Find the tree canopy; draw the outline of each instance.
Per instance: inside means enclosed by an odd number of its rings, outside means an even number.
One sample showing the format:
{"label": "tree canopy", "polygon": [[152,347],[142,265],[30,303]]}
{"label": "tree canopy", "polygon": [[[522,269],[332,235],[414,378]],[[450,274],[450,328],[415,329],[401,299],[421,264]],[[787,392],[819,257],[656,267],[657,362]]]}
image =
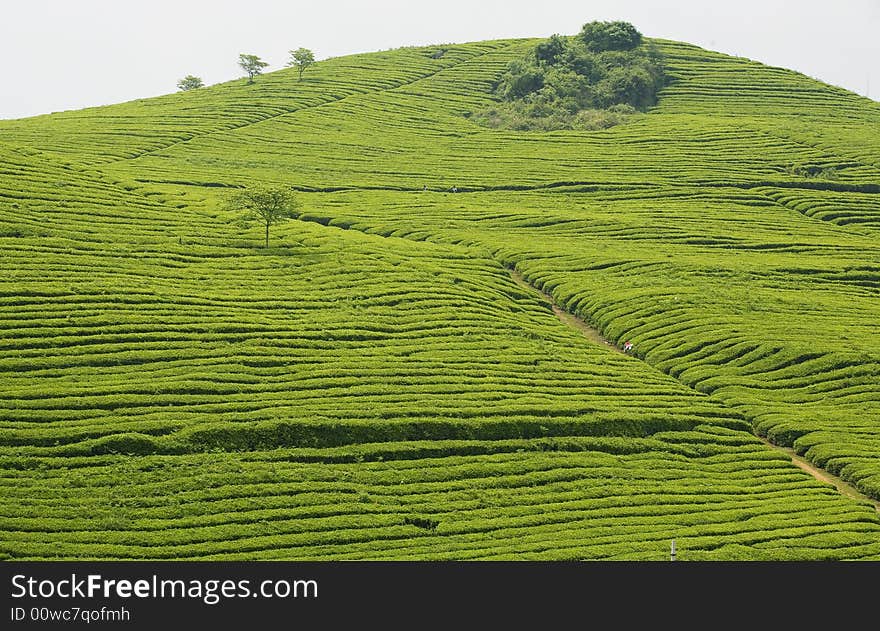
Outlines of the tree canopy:
{"label": "tree canopy", "polygon": [[257,221],[265,225],[265,247],[269,248],[269,229],[271,225],[297,216],[298,203],[292,190],[286,187],[272,186],[258,186],[237,190],[227,198],[227,208],[239,213],[235,220],[238,225],[246,228],[252,221]]}
{"label": "tree canopy", "polygon": [[192,75],[188,75],[181,79],[177,82],[177,86],[180,91],[187,91],[199,88],[204,87],[204,84],[201,78]]}
{"label": "tree canopy", "polygon": [[632,24],[622,21],[606,22],[594,21],[584,25],[579,36],[587,49],[593,52],[599,52],[616,50],[621,51],[633,50],[642,44],[642,35]]}
{"label": "tree canopy", "polygon": [[269,65],[267,62],[265,62],[255,55],[245,54],[239,54],[239,65],[248,77],[248,83],[253,83],[256,76],[262,73],[263,69]]}
{"label": "tree canopy", "polygon": [[313,52],[308,49],[300,47],[299,49],[289,51],[291,58],[287,65],[297,68],[299,75],[299,80],[302,80],[303,73],[307,68],[315,63],[315,58]]}

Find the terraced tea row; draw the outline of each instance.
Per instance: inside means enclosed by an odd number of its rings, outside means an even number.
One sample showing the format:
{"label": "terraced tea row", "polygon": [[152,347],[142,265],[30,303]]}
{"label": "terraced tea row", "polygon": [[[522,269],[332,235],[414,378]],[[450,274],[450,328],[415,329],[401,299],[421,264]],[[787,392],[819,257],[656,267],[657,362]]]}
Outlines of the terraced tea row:
{"label": "terraced tea row", "polygon": [[492,253],[507,265],[515,265],[537,286],[553,294],[558,303],[598,326],[610,340],[635,342],[638,353],[657,368],[739,410],[774,440],[797,448],[876,498],[880,492],[875,438],[880,435],[880,380],[880,348],[877,344],[876,296],[880,281],[880,252],[872,238],[799,216],[756,192],[729,189],[712,192],[682,187],[676,190],[521,193],[486,193],[450,196],[427,194],[355,193],[311,196],[307,217],[389,235],[461,244]]}
{"label": "terraced tea row", "polygon": [[[835,182],[857,188],[877,184],[880,168],[872,161],[803,138],[787,129],[789,108],[767,110],[757,112],[741,90],[712,92],[710,101],[729,110],[701,112],[691,90],[709,80],[707,72],[685,72],[707,52],[663,43],[672,73],[680,76],[664,93],[658,112],[601,132],[520,133],[485,129],[467,120],[468,113],[488,106],[492,83],[529,42],[505,46],[421,78],[392,91],[364,93],[316,108],[301,109],[225,133],[203,137],[140,159],[106,167],[120,178],[145,184],[181,183],[180,172],[188,173],[185,181],[236,184],[256,179],[316,188],[452,189],[544,186],[564,182],[586,183],[751,185],[779,183],[814,186],[825,182],[811,173],[828,172]],[[869,101],[780,69],[770,91],[799,85],[783,102],[812,113],[802,128],[822,130],[823,120],[847,106],[862,117],[849,121],[851,135],[858,128],[868,135],[880,122],[880,110],[866,105]],[[742,84],[759,82],[769,75],[765,66],[712,53]],[[674,105],[680,98],[694,107],[683,113]],[[821,107],[814,100],[820,93]]]}
{"label": "terraced tea row", "polygon": [[311,69],[306,80],[296,81],[296,70],[290,69],[264,75],[252,86],[243,79],[197,90],[150,99],[143,99],[116,106],[93,108],[13,121],[4,121],[0,130],[0,142],[25,146],[62,155],[74,162],[92,164],[130,158],[154,152],[210,134],[232,130],[300,110],[315,108],[359,94],[393,90],[468,60],[511,45],[511,40],[443,46],[443,56],[435,56],[441,47],[427,47],[341,57],[325,61]]}
{"label": "terraced tea row", "polygon": [[[471,259],[466,252],[400,241],[389,250],[387,240],[315,227],[301,229],[300,244],[289,248],[285,266],[265,255],[216,250],[211,258],[168,267],[142,260],[122,269],[98,256],[75,255],[78,265],[53,265],[54,255],[42,251],[33,269],[54,270],[50,282],[32,275],[23,250],[17,256],[24,264],[7,276],[2,321],[3,444],[20,454],[75,454],[124,448],[123,432],[135,451],[179,451],[228,441],[229,447],[288,440],[336,444],[365,440],[374,434],[381,439],[452,436],[560,433],[641,432],[639,420],[657,427],[681,427],[728,416],[719,406],[702,404],[683,388],[633,362],[607,353],[584,351],[576,335],[562,328],[541,304],[520,292],[496,263]],[[28,297],[27,282],[41,290]]]}
{"label": "terraced tea row", "polygon": [[722,116],[772,116],[777,123],[784,123],[784,117],[817,119],[819,125],[862,121],[869,117],[876,121],[880,115],[880,106],[875,102],[838,87],[832,86],[787,69],[770,67],[745,58],[730,56],[684,43],[657,39],[665,58],[668,71],[673,80],[672,87],[664,94],[659,106],[660,111],[679,114],[703,113]]}
{"label": "terraced tea row", "polygon": [[24,460],[19,465],[38,469],[6,469],[0,512],[4,535],[0,550],[17,558],[68,558],[379,559],[665,559],[671,537],[676,539],[682,559],[803,559],[878,558],[880,524],[866,507],[855,505],[799,472],[744,432],[702,425],[691,432],[665,432],[652,439],[580,439],[413,443],[350,447],[334,450],[279,450],[223,455],[124,458],[118,457]]}
{"label": "terraced tea row", "polygon": [[[200,215],[186,215],[157,235],[154,224],[125,218],[129,202],[138,213],[156,212],[156,205],[109,185],[93,191],[108,201],[88,208],[95,235],[77,229],[76,199],[56,201],[52,234],[68,233],[64,251],[46,247],[46,237],[7,237],[6,287],[0,367],[3,371],[3,553],[14,558],[661,558],[673,535],[696,558],[815,556],[817,546],[836,558],[870,558],[876,526],[870,507],[845,501],[765,450],[734,415],[634,360],[589,345],[510,281],[503,268],[464,249],[376,237],[310,224],[286,225],[281,247],[269,252],[220,245],[229,232]],[[772,523],[775,537],[799,536],[810,542],[792,551],[764,547]],[[51,202],[37,178],[16,197],[34,208]],[[182,245],[173,232],[194,230],[205,230],[197,246]],[[186,451],[250,450],[249,454],[190,456]],[[760,461],[710,463],[743,452]],[[693,476],[719,488],[709,497]],[[363,477],[354,500],[350,476]],[[493,499],[462,500],[463,492]],[[757,465],[767,470],[759,480],[752,474]],[[746,528],[739,523],[745,513],[754,519]],[[111,456],[115,452],[168,456]],[[812,517],[792,522],[806,508]]]}

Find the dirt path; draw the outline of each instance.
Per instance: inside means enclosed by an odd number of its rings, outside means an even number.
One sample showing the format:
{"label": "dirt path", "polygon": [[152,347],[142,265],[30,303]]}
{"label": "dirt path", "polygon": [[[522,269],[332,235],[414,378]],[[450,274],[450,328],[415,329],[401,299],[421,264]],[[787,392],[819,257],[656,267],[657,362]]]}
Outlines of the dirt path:
{"label": "dirt path", "polygon": [[[794,450],[776,445],[762,437],[757,437],[768,447],[789,457],[793,464],[822,483],[832,485],[839,493],[850,498],[872,504],[877,512],[880,512],[880,502],[862,493],[852,485],[836,476],[814,465],[804,458],[796,454]],[[622,354],[622,350],[604,338],[600,332],[578,317],[567,312],[555,304],[552,297],[532,285],[516,270],[509,270],[511,276],[516,283],[533,294],[541,297],[544,302],[550,305],[559,320],[568,326],[578,330],[588,339],[594,343],[604,346]]]}
{"label": "dirt path", "polygon": [[612,343],[604,338],[599,331],[591,326],[582,319],[567,312],[555,304],[552,297],[529,283],[524,278],[517,270],[509,270],[511,276],[516,283],[533,294],[538,295],[548,304],[559,319],[565,324],[580,331],[586,337],[591,341],[597,344],[602,345],[610,349],[623,354],[623,351]]}
{"label": "dirt path", "polygon": [[841,494],[854,499],[871,503],[878,512],[880,512],[880,501],[874,499],[862,493],[852,485],[838,477],[814,465],[804,458],[796,454],[794,450],[776,445],[762,437],[760,437],[765,444],[777,451],[784,453],[791,458],[793,464],[809,474],[819,481],[834,486]]}

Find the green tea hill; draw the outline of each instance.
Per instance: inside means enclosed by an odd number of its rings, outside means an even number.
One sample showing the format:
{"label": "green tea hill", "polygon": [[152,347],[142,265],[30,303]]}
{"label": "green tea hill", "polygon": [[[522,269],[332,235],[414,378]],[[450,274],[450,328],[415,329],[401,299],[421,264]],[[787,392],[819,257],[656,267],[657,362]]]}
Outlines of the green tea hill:
{"label": "green tea hill", "polygon": [[[880,104],[793,72],[671,41],[652,40],[664,58],[668,80],[656,106],[604,131],[512,131],[480,127],[468,116],[495,104],[493,89],[506,68],[539,40],[509,40],[397,50],[322,60],[298,80],[294,68],[147,100],[0,123],[0,557],[15,559],[667,559],[674,538],[680,559],[880,559],[880,139]],[[263,248],[260,227],[241,232],[222,203],[230,189],[259,184],[292,187],[301,203],[298,218],[274,226],[271,247]],[[853,487],[846,495],[796,466],[783,446]],[[553,305],[597,330],[591,338],[553,311]]]}

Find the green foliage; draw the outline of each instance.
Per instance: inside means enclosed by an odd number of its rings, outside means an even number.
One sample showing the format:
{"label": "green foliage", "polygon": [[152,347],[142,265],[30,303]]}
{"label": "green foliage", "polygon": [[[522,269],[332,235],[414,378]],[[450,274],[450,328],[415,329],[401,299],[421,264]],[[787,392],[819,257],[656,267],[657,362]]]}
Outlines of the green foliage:
{"label": "green foliage", "polygon": [[630,51],[642,45],[642,35],[632,24],[622,21],[606,22],[594,21],[584,25],[578,37],[583,43],[587,50],[594,52],[615,51]]}
{"label": "green foliage", "polygon": [[[556,35],[536,46],[526,58],[511,61],[494,91],[503,101],[514,105],[502,104],[487,111],[477,113],[475,120],[492,127],[538,130],[569,129],[603,129],[622,122],[633,110],[644,111],[654,105],[665,80],[662,59],[656,48],[642,45],[641,35],[629,23],[587,23],[580,37],[568,38]],[[604,115],[597,115],[596,110],[610,110]]]}
{"label": "green foliage", "polygon": [[555,33],[551,38],[540,43],[535,47],[534,56],[539,63],[550,65],[555,65],[566,51],[568,46],[565,38]]}
{"label": "green foliage", "polygon": [[510,63],[506,72],[496,90],[504,99],[510,101],[520,99],[541,89],[544,85],[544,71],[525,60],[515,60]]}
{"label": "green foliage", "polygon": [[298,204],[295,196],[291,189],[285,187],[269,186],[257,186],[235,191],[229,195],[226,201],[226,207],[231,210],[241,212],[235,221],[239,226],[246,227],[252,221],[258,221],[265,225],[265,247],[269,248],[269,229],[271,225],[296,217]]}
{"label": "green foliage", "polygon": [[238,64],[248,77],[248,83],[253,83],[255,76],[262,74],[264,68],[268,66],[269,64],[260,59],[258,56],[250,54],[240,54]]}
{"label": "green foliage", "polygon": [[579,109],[573,112],[566,109],[550,110],[539,105],[520,101],[509,103],[500,103],[496,106],[471,115],[473,120],[483,126],[498,129],[508,129],[520,131],[551,131],[564,129],[580,131],[592,131],[606,129],[622,123],[630,119],[637,111],[629,106],[613,106],[608,109]]}
{"label": "green foliage", "polygon": [[180,91],[187,91],[199,88],[204,87],[204,84],[201,78],[192,75],[188,75],[178,81],[177,86]]}
{"label": "green foliage", "polygon": [[404,518],[403,524],[410,525],[426,530],[435,531],[439,525],[439,520],[429,518],[414,516],[408,516]]}
{"label": "green foliage", "polygon": [[305,70],[316,62],[313,52],[308,49],[300,47],[298,49],[289,51],[291,58],[287,65],[290,66],[295,67],[298,71],[299,80],[301,81]]}
{"label": "green foliage", "polygon": [[806,178],[814,178],[828,180],[833,180],[838,178],[838,169],[833,165],[826,166],[813,164],[790,164],[787,169],[788,173],[795,176]]}
{"label": "green foliage", "polygon": [[111,454],[144,455],[155,453],[158,449],[155,440],[151,437],[143,434],[135,433],[124,433],[122,434],[115,434],[97,439],[90,445],[87,453],[94,454]]}

